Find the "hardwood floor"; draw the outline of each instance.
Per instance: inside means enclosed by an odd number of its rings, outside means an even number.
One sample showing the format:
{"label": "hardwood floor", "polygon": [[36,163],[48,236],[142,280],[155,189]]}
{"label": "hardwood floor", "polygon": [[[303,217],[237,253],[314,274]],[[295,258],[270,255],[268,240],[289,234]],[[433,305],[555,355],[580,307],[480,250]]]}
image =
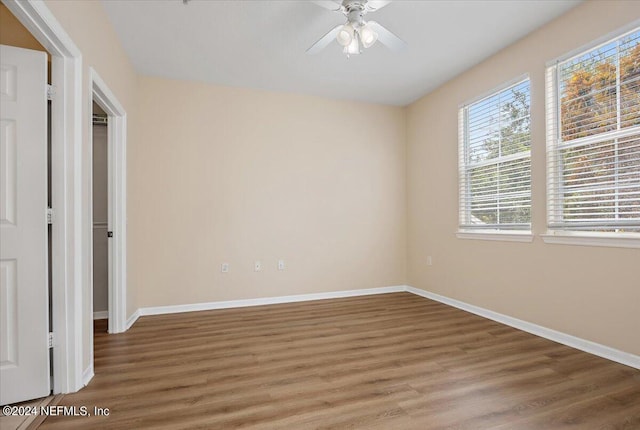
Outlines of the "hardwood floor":
{"label": "hardwood floor", "polygon": [[[42,420],[41,415],[13,415],[5,416],[3,412],[0,415],[0,430],[30,430],[37,429]],[[11,406],[13,406],[40,409],[38,408],[57,405],[62,395],[54,395],[46,397],[18,403]]]}
{"label": "hardwood floor", "polygon": [[549,341],[407,292],[381,295],[290,304],[143,317],[125,334],[106,335],[103,328],[95,333],[95,377],[87,387],[62,399],[61,405],[109,408],[109,417],[48,417],[40,429],[145,429],[224,429],[243,428],[266,429],[501,429],[640,429],[640,371]]}

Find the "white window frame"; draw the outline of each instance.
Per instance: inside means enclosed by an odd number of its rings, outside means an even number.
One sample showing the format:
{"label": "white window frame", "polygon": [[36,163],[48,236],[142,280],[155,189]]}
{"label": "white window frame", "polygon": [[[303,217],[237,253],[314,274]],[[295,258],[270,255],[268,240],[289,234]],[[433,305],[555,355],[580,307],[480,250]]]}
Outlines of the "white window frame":
{"label": "white window frame", "polygon": [[[459,132],[458,141],[458,170],[459,174],[458,195],[459,223],[456,238],[463,239],[520,242],[533,242],[533,237],[531,223],[529,229],[475,229],[462,227],[467,216],[469,209],[464,203],[469,203],[469,192],[467,183],[466,162],[467,128],[466,124],[467,108],[472,105],[518,85],[523,82],[528,81],[529,83],[530,99],[531,97],[531,84],[529,74],[523,74],[477,97],[459,105],[458,120],[458,128]],[[527,157],[531,160],[531,151]],[[466,197],[463,201],[462,197],[466,192]],[[526,158],[527,156],[520,156],[520,158]],[[531,115],[531,108],[528,114]]]}
{"label": "white window frame", "polygon": [[[556,165],[558,136],[560,132],[560,97],[558,75],[558,65],[571,59],[580,56],[640,29],[640,21],[636,21],[628,25],[547,63],[545,76],[546,124],[547,168],[547,233],[540,235],[545,243],[556,244],[586,246],[597,246],[627,248],[640,248],[640,234],[634,233],[600,232],[565,230],[558,228],[551,228],[552,224],[563,215],[559,213],[561,209],[553,204],[559,192],[560,183],[559,174],[553,170]],[[634,133],[627,131],[607,133],[609,137],[625,136]],[[599,139],[594,135],[594,140]]]}

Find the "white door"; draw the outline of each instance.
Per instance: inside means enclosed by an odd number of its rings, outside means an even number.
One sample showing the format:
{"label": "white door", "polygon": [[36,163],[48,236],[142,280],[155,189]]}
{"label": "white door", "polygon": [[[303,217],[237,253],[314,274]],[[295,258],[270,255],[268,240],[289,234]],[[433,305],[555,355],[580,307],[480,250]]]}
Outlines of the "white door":
{"label": "white door", "polygon": [[0,53],[0,239],[0,405],[8,404],[49,395],[50,389],[48,337],[48,269],[46,208],[47,204],[47,144],[46,53],[1,45]]}

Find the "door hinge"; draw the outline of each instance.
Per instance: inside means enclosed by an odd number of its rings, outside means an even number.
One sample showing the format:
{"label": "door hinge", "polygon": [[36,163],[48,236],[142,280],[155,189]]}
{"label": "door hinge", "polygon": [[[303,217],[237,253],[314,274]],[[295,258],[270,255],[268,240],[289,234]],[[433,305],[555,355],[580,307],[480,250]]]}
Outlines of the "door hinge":
{"label": "door hinge", "polygon": [[47,84],[47,91],[46,89],[47,95],[47,100],[51,101],[52,100],[53,100],[56,94],[56,89],[53,85]]}
{"label": "door hinge", "polygon": [[54,337],[54,333],[53,332],[49,332],[48,335],[48,348],[53,348]]}
{"label": "door hinge", "polygon": [[46,216],[47,224],[52,224],[53,222],[53,209],[49,207],[49,208],[46,209]]}

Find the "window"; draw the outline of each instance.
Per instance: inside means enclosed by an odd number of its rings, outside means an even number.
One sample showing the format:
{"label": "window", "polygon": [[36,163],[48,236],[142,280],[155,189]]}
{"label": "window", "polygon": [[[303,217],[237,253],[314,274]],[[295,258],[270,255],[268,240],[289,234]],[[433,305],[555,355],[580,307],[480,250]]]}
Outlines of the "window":
{"label": "window", "polygon": [[529,232],[531,228],[531,191],[530,82],[527,78],[462,107],[459,113],[460,135],[459,142],[459,215],[461,232],[522,231]]}
{"label": "window", "polygon": [[640,28],[563,60],[558,61],[547,69],[548,225],[551,232],[585,232],[605,234],[640,233]]}

